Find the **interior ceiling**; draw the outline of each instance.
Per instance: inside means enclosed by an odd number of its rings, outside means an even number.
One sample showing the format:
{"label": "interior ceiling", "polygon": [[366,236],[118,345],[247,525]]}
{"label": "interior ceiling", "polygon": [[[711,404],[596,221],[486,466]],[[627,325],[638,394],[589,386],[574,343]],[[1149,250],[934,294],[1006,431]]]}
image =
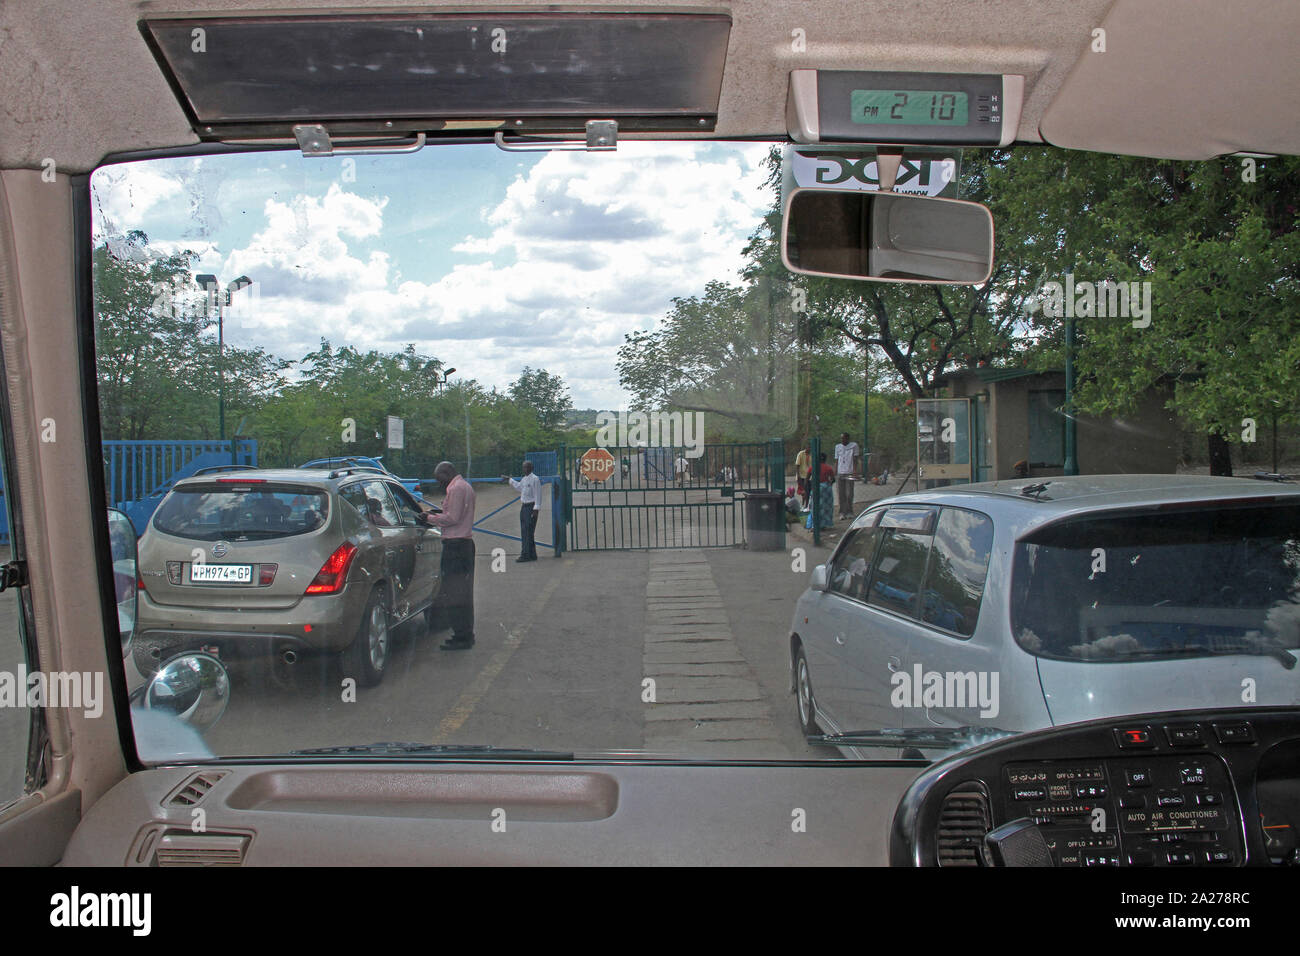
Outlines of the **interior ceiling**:
{"label": "interior ceiling", "polygon": [[[707,7],[733,16],[716,136],[785,135],[784,112],[788,71],[797,67],[1025,74],[1028,80],[1019,138],[1079,148],[1189,159],[1236,151],[1300,153],[1300,121],[1293,101],[1300,90],[1300,60],[1294,49],[1300,30],[1300,4],[1293,0],[1257,0],[1248,6],[1205,0],[736,0]],[[239,13],[313,11],[410,10],[484,12],[556,7],[546,2],[478,3],[323,2],[319,0],[228,0],[188,5],[113,0],[8,0],[0,5],[0,167],[39,168],[52,159],[60,172],[88,171],[113,152],[187,145],[198,141],[140,34],[139,19],[181,12]],[[701,0],[632,1],[623,5],[568,3],[562,9],[701,10]],[[1091,52],[1093,29],[1106,29],[1106,53]],[[804,30],[806,51],[793,52],[791,32]]]}

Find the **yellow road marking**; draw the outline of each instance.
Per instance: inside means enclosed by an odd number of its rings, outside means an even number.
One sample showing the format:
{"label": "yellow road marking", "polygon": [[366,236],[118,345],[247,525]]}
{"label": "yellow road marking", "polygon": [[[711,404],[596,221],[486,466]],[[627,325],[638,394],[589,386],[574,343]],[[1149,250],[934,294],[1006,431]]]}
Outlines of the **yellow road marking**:
{"label": "yellow road marking", "polygon": [[517,631],[509,632],[502,648],[498,650],[461,695],[452,709],[440,722],[434,732],[432,744],[445,743],[448,736],[456,732],[471,715],[475,708],[515,651],[522,643],[531,626],[560,581],[560,576],[555,576],[543,589],[530,605],[523,627]]}

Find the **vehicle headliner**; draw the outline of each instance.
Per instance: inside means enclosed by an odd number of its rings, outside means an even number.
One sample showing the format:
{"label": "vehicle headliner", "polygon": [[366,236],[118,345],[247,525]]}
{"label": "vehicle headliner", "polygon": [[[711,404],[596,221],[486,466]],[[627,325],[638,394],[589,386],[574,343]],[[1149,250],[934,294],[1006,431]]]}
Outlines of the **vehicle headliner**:
{"label": "vehicle headliner", "polygon": [[[763,1],[712,5],[733,17],[716,133],[681,133],[681,137],[784,136],[787,75],[794,68],[902,70],[1024,74],[1027,87],[1019,140],[1167,158],[1196,159],[1238,151],[1300,154],[1300,131],[1291,100],[1300,85],[1300,57],[1294,56],[1294,39],[1300,32],[1300,5],[1291,0],[1258,0],[1247,12],[1218,0],[851,0]],[[59,172],[86,172],[112,153],[193,145],[199,140],[141,37],[138,20],[173,13],[173,6],[125,0],[9,0],[0,11],[0,167],[39,169],[53,161]],[[481,13],[552,8],[545,0],[514,0],[510,4],[396,3],[391,0],[354,0],[346,4],[307,0],[215,0],[178,15],[286,12],[436,11]],[[687,0],[619,5],[623,11],[700,10]],[[1106,52],[1093,52],[1094,29],[1105,29]],[[803,30],[807,49],[793,52],[795,30]],[[562,9],[610,10],[607,5],[570,4]]]}

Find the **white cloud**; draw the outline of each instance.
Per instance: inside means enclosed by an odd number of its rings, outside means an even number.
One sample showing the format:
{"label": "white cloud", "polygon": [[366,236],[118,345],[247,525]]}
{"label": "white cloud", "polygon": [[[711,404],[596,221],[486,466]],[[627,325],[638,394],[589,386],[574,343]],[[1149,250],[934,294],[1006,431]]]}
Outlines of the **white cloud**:
{"label": "white cloud", "polygon": [[[202,229],[204,242],[169,236],[165,248],[193,248],[202,255],[195,270],[215,273],[225,282],[243,273],[258,282],[257,315],[227,324],[232,343],[262,346],[284,357],[298,358],[323,338],[364,349],[396,349],[411,341],[489,387],[505,388],[527,364],[563,376],[578,407],[617,407],[626,403],[615,373],[616,351],[629,331],[653,327],[676,297],[701,294],[708,280],[735,280],[745,243],[771,200],[763,187],[766,143],[737,148],[630,142],[613,154],[550,152],[512,180],[502,196],[482,207],[480,220],[465,222],[466,236],[450,250],[464,259],[442,275],[416,276],[408,258],[400,279],[391,266],[394,253],[411,240],[410,229],[385,224],[385,209],[438,208],[436,180],[413,180],[410,189],[372,200],[332,183],[324,194],[281,193],[260,203],[261,224],[247,241],[222,256],[232,240],[224,227]],[[193,207],[195,183],[212,182],[220,195],[199,195],[200,203],[215,204],[227,219],[252,220],[256,206],[225,208],[250,193],[253,177],[174,166],[171,177],[152,171],[147,163],[134,165],[102,195],[106,213],[118,228],[133,228],[161,217],[164,203],[188,197]],[[499,154],[485,146],[484,161],[493,162]]]}

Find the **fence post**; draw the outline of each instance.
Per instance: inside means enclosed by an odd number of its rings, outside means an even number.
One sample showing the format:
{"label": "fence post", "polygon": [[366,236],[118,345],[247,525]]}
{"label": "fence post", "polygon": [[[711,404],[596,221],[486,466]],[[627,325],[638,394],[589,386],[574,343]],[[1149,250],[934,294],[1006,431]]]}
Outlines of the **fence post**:
{"label": "fence post", "polygon": [[810,491],[813,540],[816,546],[821,546],[821,470],[820,465],[821,443],[819,436],[812,436],[809,441],[809,446],[812,469],[808,480],[812,483]]}
{"label": "fence post", "polygon": [[769,490],[776,492],[784,492],[784,443],[782,438],[773,438],[769,440],[768,447]]}

